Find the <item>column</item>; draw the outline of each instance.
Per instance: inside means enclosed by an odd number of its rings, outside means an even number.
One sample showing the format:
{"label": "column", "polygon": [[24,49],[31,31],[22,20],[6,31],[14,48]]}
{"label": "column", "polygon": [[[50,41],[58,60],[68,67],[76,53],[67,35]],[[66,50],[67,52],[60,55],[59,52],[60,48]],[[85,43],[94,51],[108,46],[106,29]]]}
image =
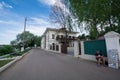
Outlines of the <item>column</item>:
{"label": "column", "polygon": [[59,51],[61,54],[61,44],[59,44]]}
{"label": "column", "polygon": [[106,43],[107,52],[108,64],[109,67],[117,69],[120,67],[119,63],[120,57],[120,45],[119,41],[120,37],[120,34],[119,34],[115,32],[111,31],[112,32],[108,32],[108,33],[104,35]]}
{"label": "column", "polygon": [[74,41],[74,57],[79,57],[79,42],[78,41]]}

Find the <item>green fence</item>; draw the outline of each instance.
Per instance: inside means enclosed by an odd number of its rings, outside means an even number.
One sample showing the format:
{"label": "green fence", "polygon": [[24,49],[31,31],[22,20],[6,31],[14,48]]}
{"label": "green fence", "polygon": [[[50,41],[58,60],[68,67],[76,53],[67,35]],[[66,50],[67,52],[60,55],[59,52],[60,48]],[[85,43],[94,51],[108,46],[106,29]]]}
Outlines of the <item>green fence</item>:
{"label": "green fence", "polygon": [[96,51],[99,50],[101,54],[102,53],[104,56],[108,56],[107,55],[106,47],[105,40],[96,40],[92,41],[85,41],[84,44],[84,48],[85,54],[91,55],[95,55]]}

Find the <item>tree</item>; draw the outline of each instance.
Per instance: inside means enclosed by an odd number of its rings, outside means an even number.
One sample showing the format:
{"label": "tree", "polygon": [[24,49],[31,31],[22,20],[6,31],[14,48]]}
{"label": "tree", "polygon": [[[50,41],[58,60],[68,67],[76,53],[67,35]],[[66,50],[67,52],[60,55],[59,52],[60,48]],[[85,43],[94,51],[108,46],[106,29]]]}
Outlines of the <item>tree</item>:
{"label": "tree", "polygon": [[38,45],[36,46],[41,46],[41,37],[37,36],[34,36],[34,44]]}
{"label": "tree", "polygon": [[32,47],[36,44],[38,46],[40,46],[41,38],[37,36],[33,36],[35,35],[29,32],[30,31],[26,31],[22,33],[17,35],[15,40],[11,41],[11,44],[15,46],[15,45],[19,47],[20,49],[21,45],[22,47],[24,43],[25,48],[28,47]]}
{"label": "tree", "polygon": [[17,44],[17,40],[13,40],[12,42],[11,40],[11,45],[16,46]]}
{"label": "tree", "polygon": [[84,34],[80,35],[77,37],[81,40],[86,40],[86,35]]}
{"label": "tree", "polygon": [[32,41],[34,39],[34,35],[31,33],[27,31],[23,32],[22,34],[18,34],[17,37],[17,41],[19,45],[24,45],[25,47],[29,47],[28,46]]}
{"label": "tree", "polygon": [[36,45],[37,46],[41,46],[41,37],[38,36],[34,36],[29,45],[27,45],[32,47]]}
{"label": "tree", "polygon": [[72,24],[73,26],[73,22],[71,14],[69,12],[68,8],[64,7],[66,6],[60,3],[62,2],[56,2],[56,5],[51,6],[50,20],[52,23],[59,24],[60,27],[65,28],[70,31],[74,30],[73,29]]}
{"label": "tree", "polygon": [[3,45],[5,46],[0,47],[0,57],[2,55],[9,54],[14,52],[14,48],[12,46],[8,45]]}
{"label": "tree", "polygon": [[63,53],[67,53],[67,34],[68,36],[67,30],[70,31],[74,30],[73,29],[72,24],[72,19],[70,15],[70,14],[65,6],[65,5],[60,4],[60,2],[56,3],[56,5],[51,6],[51,10],[50,19],[52,23],[56,23],[59,24],[60,27],[62,27],[62,31],[64,31],[65,35],[65,40],[63,44],[61,44],[65,46],[65,52]]}
{"label": "tree", "polygon": [[[99,36],[100,32],[105,30],[105,27],[109,27],[111,29],[109,30],[114,30],[114,27],[117,26],[119,27],[120,21],[120,1],[118,0],[65,0],[65,4],[68,3],[69,3],[70,9],[70,11],[77,20],[77,21],[80,25],[82,22],[86,22],[84,23],[90,25],[85,27],[89,32],[91,36],[92,35],[94,38],[97,38]],[[93,35],[91,34],[95,34]]]}

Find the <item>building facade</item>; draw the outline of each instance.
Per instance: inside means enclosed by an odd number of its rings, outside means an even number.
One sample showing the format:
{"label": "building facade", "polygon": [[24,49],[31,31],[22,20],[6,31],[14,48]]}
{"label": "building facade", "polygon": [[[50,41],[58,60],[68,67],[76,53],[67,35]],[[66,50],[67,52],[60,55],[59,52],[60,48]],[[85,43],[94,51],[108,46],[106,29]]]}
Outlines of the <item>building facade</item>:
{"label": "building facade", "polygon": [[66,41],[67,47],[74,47],[74,42],[73,42],[76,38],[76,36],[77,32],[74,32],[68,31],[64,28],[56,29],[51,28],[47,28],[42,36],[41,43],[41,48],[43,49],[56,51],[62,53],[60,52],[64,52],[63,49],[65,43]]}

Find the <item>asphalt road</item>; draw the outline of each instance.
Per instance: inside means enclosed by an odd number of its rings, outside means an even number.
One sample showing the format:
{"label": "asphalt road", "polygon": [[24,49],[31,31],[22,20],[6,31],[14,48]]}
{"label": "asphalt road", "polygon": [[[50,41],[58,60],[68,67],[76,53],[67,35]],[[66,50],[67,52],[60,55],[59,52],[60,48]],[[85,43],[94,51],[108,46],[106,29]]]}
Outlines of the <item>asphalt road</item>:
{"label": "asphalt road", "polygon": [[58,54],[51,52],[46,51],[39,49],[34,49],[22,59],[16,63],[8,69],[0,74],[0,80],[120,80],[120,70],[117,70],[102,66],[98,66],[96,63],[89,61],[72,57],[73,56],[69,56],[62,54]]}

